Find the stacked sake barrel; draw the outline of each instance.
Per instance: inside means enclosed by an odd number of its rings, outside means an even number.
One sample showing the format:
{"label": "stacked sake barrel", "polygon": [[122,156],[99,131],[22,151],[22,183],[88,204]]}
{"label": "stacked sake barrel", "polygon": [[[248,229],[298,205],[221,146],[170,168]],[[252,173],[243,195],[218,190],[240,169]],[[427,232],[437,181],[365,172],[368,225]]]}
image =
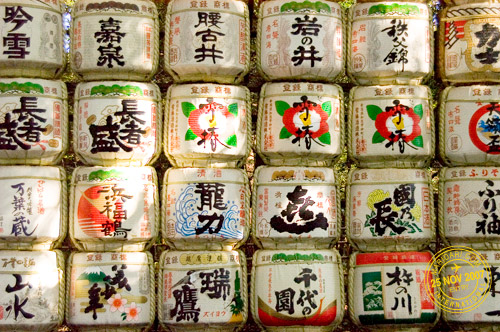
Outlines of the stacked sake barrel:
{"label": "stacked sake barrel", "polygon": [[62,8],[60,1],[26,1],[0,2],[0,11],[3,16],[0,22],[0,29],[3,40],[0,55],[0,166],[0,180],[2,191],[0,202],[0,250],[1,270],[0,305],[1,311],[0,330],[5,331],[50,331],[62,325],[64,317],[65,287],[63,253],[57,249],[65,237],[67,228],[66,177],[64,169],[59,165],[68,145],[68,123],[67,92],[65,84],[56,78],[63,72],[65,64],[63,48]]}
{"label": "stacked sake barrel", "polygon": [[247,3],[239,0],[218,1],[214,0],[200,1],[171,0],[168,5],[165,18],[165,70],[173,77],[174,83],[168,89],[165,102],[164,151],[173,167],[167,170],[163,178],[162,215],[162,238],[171,247],[160,256],[158,283],[158,318],[160,325],[173,331],[233,331],[240,328],[246,323],[248,315],[247,267],[245,254],[238,248],[248,239],[250,224],[250,194],[247,174],[241,168],[251,151],[251,120],[250,91],[240,84],[250,67],[250,16]]}
{"label": "stacked sake barrel", "polygon": [[268,82],[261,87],[257,125],[256,150],[266,165],[257,168],[254,175],[252,235],[256,244],[261,248],[254,253],[252,261],[251,307],[254,320],[266,331],[330,331],[342,321],[344,314],[344,279],[342,262],[338,251],[332,248],[340,238],[340,200],[337,180],[332,166],[342,152],[344,144],[344,101],[342,87],[332,83],[344,72],[344,24],[342,8],[336,1],[299,1],[271,0],[260,3],[257,40],[257,68]]}
{"label": "stacked sake barrel", "polygon": [[[491,283],[482,304],[465,313],[443,312],[444,319],[449,325],[468,328],[498,329],[499,323],[496,283],[498,279],[499,255],[497,250],[500,246],[496,199],[500,182],[497,178],[500,164],[498,141],[499,129],[496,125],[499,119],[500,85],[498,48],[496,38],[491,38],[500,30],[500,4],[495,1],[445,1],[446,5],[441,14],[441,24],[439,32],[439,74],[444,83],[450,85],[442,92],[439,113],[439,153],[446,167],[441,170],[440,177],[439,206],[438,214],[439,232],[445,245],[464,246],[476,249],[490,266],[484,269],[490,273]],[[450,287],[446,289],[455,298],[464,298],[466,290]],[[459,266],[468,273],[470,262],[465,261]],[[445,271],[449,276],[454,271]]]}
{"label": "stacked sake barrel", "polygon": [[67,288],[66,321],[68,325],[81,331],[114,330],[141,331],[152,327],[156,314],[156,293],[152,254],[146,250],[156,241],[159,230],[159,196],[156,171],[150,166],[161,153],[162,112],[160,89],[153,83],[148,82],[157,71],[159,59],[159,20],[156,4],[146,0],[130,0],[125,2],[80,0],[75,2],[72,11],[73,23],[71,33],[71,69],[84,80],[76,86],[74,100],[73,129],[73,149],[85,166],[77,167],[73,172],[71,181],[69,234],[73,248],[78,250],[71,253],[67,266]]}
{"label": "stacked sake barrel", "polygon": [[351,255],[348,283],[349,312],[351,320],[358,325],[371,329],[424,331],[431,328],[439,319],[439,308],[423,290],[430,279],[426,277],[426,268],[433,255],[427,247],[435,238],[435,222],[430,177],[426,169],[434,155],[434,123],[430,88],[419,84],[433,73],[433,33],[430,25],[431,17],[426,1],[410,1],[386,2],[366,0],[358,2],[349,9],[347,72],[357,86],[350,90],[347,143],[349,157],[359,168],[351,170],[348,176],[346,207],[346,235],[351,245],[358,251]]}

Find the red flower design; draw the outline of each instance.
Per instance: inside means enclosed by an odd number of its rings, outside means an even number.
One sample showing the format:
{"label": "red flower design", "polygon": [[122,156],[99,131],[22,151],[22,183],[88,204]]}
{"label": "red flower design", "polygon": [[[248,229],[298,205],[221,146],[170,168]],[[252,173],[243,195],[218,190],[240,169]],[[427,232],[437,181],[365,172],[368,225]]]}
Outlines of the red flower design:
{"label": "red flower design", "polygon": [[283,115],[283,123],[286,129],[293,135],[300,138],[304,138],[307,135],[314,139],[319,137],[328,132],[329,128],[327,122],[329,115],[322,109],[321,105],[309,101],[306,96],[301,97],[302,103],[296,103],[290,108],[286,110]]}
{"label": "red flower design", "polygon": [[379,114],[378,115],[375,121],[375,127],[382,137],[390,141],[395,141],[402,140],[405,142],[411,142],[417,137],[421,135],[421,129],[419,124],[420,120],[419,116],[415,113],[413,109],[407,106],[398,103],[393,107]]}
{"label": "red flower design", "polygon": [[191,112],[188,119],[189,126],[195,135],[205,140],[209,140],[227,131],[232,131],[235,129],[229,124],[235,119],[234,115],[229,112],[227,107],[215,102],[210,102],[202,107]]}

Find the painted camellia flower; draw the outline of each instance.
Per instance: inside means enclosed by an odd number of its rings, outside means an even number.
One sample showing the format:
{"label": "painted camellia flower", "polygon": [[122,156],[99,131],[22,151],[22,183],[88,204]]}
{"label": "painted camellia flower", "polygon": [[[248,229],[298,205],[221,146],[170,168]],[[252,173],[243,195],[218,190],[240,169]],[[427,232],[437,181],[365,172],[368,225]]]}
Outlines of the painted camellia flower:
{"label": "painted camellia flower", "polygon": [[200,139],[197,143],[200,146],[207,147],[207,143],[214,153],[218,146],[223,146],[227,149],[237,145],[237,141],[235,131],[236,118],[238,114],[238,106],[236,103],[226,106],[209,99],[207,104],[201,104],[198,109],[193,103],[185,102],[182,103],[183,114],[188,117],[189,128],[185,137],[185,141]]}
{"label": "painted camellia flower", "polygon": [[306,147],[309,150],[313,141],[322,146],[325,144],[330,144],[331,136],[330,138],[329,127],[327,121],[331,112],[331,103],[327,102],[322,105],[309,101],[306,95],[301,97],[302,102],[294,103],[291,108],[286,102],[280,101],[275,102],[278,113],[282,115],[284,127],[280,134],[280,139],[288,138],[295,135],[295,137],[291,142],[300,144],[301,139],[304,139]]}
{"label": "painted camellia flower", "polygon": [[122,299],[120,294],[115,294],[114,297],[109,298],[107,301],[110,306],[110,312],[114,312],[118,311],[120,312],[124,312],[124,305],[128,302],[127,299]]}
{"label": "painted camellia flower", "polygon": [[379,107],[375,105],[368,105],[367,108],[369,116],[375,123],[376,131],[373,136],[372,143],[381,143],[387,140],[385,147],[394,149],[397,144],[400,153],[404,153],[406,145],[414,149],[423,148],[423,139],[421,135],[420,121],[423,115],[423,110],[422,105],[416,105],[413,109],[400,103],[399,99],[393,101],[394,106],[388,107],[384,111]]}
{"label": "painted camellia flower", "polygon": [[130,306],[124,309],[127,316],[126,319],[128,321],[135,320],[137,321],[139,317],[139,313],[140,313],[142,309],[139,306],[138,308],[135,302],[131,302]]}

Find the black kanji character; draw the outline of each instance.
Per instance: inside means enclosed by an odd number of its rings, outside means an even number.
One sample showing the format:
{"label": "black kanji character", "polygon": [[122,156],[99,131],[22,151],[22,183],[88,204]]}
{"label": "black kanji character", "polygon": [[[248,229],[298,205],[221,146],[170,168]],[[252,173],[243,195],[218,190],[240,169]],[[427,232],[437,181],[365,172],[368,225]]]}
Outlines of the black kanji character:
{"label": "black kanji character", "polygon": [[206,272],[200,272],[199,276],[204,279],[202,281],[201,293],[209,292],[207,294],[209,298],[214,299],[218,299],[222,297],[224,301],[230,293],[231,286],[230,285],[230,271],[223,268],[220,268],[208,273]]}

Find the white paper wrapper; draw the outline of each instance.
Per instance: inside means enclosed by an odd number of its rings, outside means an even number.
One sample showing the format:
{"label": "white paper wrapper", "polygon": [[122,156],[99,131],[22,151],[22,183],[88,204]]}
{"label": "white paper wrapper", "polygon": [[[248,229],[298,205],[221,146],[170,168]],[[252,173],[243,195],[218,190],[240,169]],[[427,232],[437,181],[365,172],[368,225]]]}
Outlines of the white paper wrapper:
{"label": "white paper wrapper", "polygon": [[388,2],[381,2],[359,3],[349,8],[348,57],[347,72],[357,83],[362,85],[389,84],[419,84],[423,79],[432,74],[433,66],[433,34],[430,29],[431,16],[426,3],[406,2]]}
{"label": "white paper wrapper", "polygon": [[250,196],[247,175],[240,169],[190,168],[178,169],[172,168],[165,172],[163,194],[163,210],[162,237],[174,248],[180,249],[211,250],[229,250],[242,244],[247,239],[250,227],[249,222]]}
{"label": "white paper wrapper", "polygon": [[0,194],[0,249],[27,249],[44,250],[56,247],[63,241],[67,230],[67,203],[66,174],[64,169],[56,167],[10,166],[1,166],[0,171],[0,186],[2,190]]}
{"label": "white paper wrapper", "polygon": [[496,202],[496,187],[500,187],[500,169],[495,167],[455,167],[453,168],[443,168],[440,173],[439,220],[440,233],[444,242],[448,245],[458,245],[470,247],[477,249],[500,249],[500,228],[497,221]]}
{"label": "white paper wrapper", "polygon": [[500,30],[500,4],[496,1],[456,1],[459,6],[445,7],[441,14],[439,33],[439,58],[438,65],[441,78],[445,83],[469,83],[500,82],[498,74],[500,70],[500,60],[498,54],[499,46],[496,40],[490,38]]}
{"label": "white paper wrapper", "polygon": [[350,97],[350,106],[348,128],[348,152],[350,157],[359,165],[363,167],[381,168],[388,167],[426,167],[434,155],[434,114],[430,99],[431,93],[429,88],[425,86],[418,86],[395,85],[387,86],[356,87],[351,90]]}
{"label": "white paper wrapper", "polygon": [[25,77],[54,78],[62,73],[65,65],[65,58],[63,44],[62,5],[63,1],[57,0],[13,0],[0,3],[0,12],[3,18],[0,22],[0,35],[2,39],[0,46],[0,77],[13,77],[20,76]]}
{"label": "white paper wrapper", "polygon": [[336,84],[304,83],[267,83],[262,87],[259,104],[256,150],[266,163],[274,166],[290,165],[329,166],[341,154],[344,144],[344,117],[342,88]]}
{"label": "white paper wrapper", "polygon": [[291,331],[296,332],[319,331],[332,331],[342,320],[344,313],[344,302],[343,271],[342,265],[338,251],[333,250],[258,250],[253,254],[251,296],[252,302],[251,306],[252,314],[256,322],[267,331]]}
{"label": "white paper wrapper", "polygon": [[500,142],[498,138],[496,124],[500,122],[500,85],[474,85],[461,87],[449,87],[442,92],[439,113],[439,139],[440,143],[439,148],[440,155],[444,162],[450,166],[473,165],[500,165]]}
{"label": "white paper wrapper", "polygon": [[65,287],[64,266],[64,255],[59,251],[14,251],[6,250],[0,252],[0,259],[2,263],[0,267],[0,278],[2,286],[0,290],[0,331],[53,331],[62,325],[64,317]]}
{"label": "white paper wrapper", "polygon": [[17,164],[50,165],[57,164],[65,153],[68,146],[68,133],[67,94],[66,85],[62,82],[37,79],[13,78],[11,79],[0,79],[0,164]]}
{"label": "white paper wrapper", "polygon": [[[444,286],[445,291],[450,293],[453,298],[465,298],[471,293],[471,289],[465,289],[466,279],[471,281],[475,279],[479,281],[480,287],[484,279],[489,278],[488,273],[491,271],[493,279],[488,294],[478,307],[466,312],[456,313],[452,313],[442,310],[443,320],[453,328],[465,330],[488,331],[497,331],[500,327],[500,315],[498,315],[500,308],[498,301],[498,282],[500,263],[500,253],[497,251],[479,251],[482,257],[490,266],[486,268],[482,263],[477,267],[474,265],[482,261],[468,260],[461,261],[459,260],[454,260],[459,268],[459,274],[463,279],[457,284],[453,284],[450,288],[448,285]],[[454,269],[456,267],[447,265],[442,271],[442,278],[448,278],[453,275],[456,275]]]}
{"label": "white paper wrapper", "polygon": [[177,167],[235,167],[243,162],[250,152],[251,115],[249,90],[245,87],[228,85],[206,84],[196,84],[174,85],[169,88],[166,103],[166,114],[164,134],[164,145],[165,153],[173,165]]}
{"label": "white paper wrapper", "polygon": [[100,253],[92,252],[90,253],[72,253],[69,258],[67,270],[68,280],[66,310],[66,321],[71,327],[80,331],[144,331],[151,327],[154,321],[156,308],[155,281],[152,256],[149,252],[115,253],[106,252]]}
{"label": "white paper wrapper", "polygon": [[213,332],[224,331],[231,332],[236,330],[244,325],[248,316],[248,303],[246,261],[244,253],[240,251],[168,251],[163,253],[160,259],[158,315],[161,326],[172,331],[206,331]]}
{"label": "white paper wrapper", "polygon": [[317,1],[313,2],[301,0],[291,2],[287,0],[264,1],[260,7],[258,27],[257,46],[257,67],[267,80],[279,80],[288,79],[333,81],[344,70],[344,49],[342,11],[338,3],[331,1]]}
{"label": "white paper wrapper", "polygon": [[333,170],[329,168],[293,167],[272,167],[262,166],[257,169],[254,176],[253,217],[253,235],[256,243],[266,249],[295,249],[328,248],[338,240],[340,234],[339,225],[340,216],[336,180]]}
{"label": "white paper wrapper", "polygon": [[157,236],[159,223],[159,208],[156,172],[152,167],[118,167],[114,168],[96,167],[77,167],[73,174],[71,186],[71,199],[69,232],[73,243],[79,250],[96,251],[141,251],[147,249]]}
{"label": "white paper wrapper", "polygon": [[160,153],[162,124],[161,95],[158,86],[153,83],[126,82],[122,81],[107,81],[103,82],[81,83],[76,87],[75,95],[74,149],[78,156],[87,164],[103,166],[141,166],[152,164]]}
{"label": "white paper wrapper", "polygon": [[[351,320],[356,324],[377,331],[426,331],[436,324],[439,318],[439,309],[427,294],[425,288],[426,267],[432,257],[431,252],[382,252],[380,253],[355,253],[351,255],[350,262],[348,295],[349,303],[349,312]],[[398,276],[398,270],[401,277],[401,282],[393,282],[393,276]]]}
{"label": "white paper wrapper", "polygon": [[71,33],[71,66],[74,72],[82,76],[84,80],[99,80],[114,79],[148,81],[157,72],[159,57],[159,20],[156,6],[152,1],[144,0],[108,1],[84,0],[78,0],[73,7],[73,23]]}
{"label": "white paper wrapper", "polygon": [[165,48],[165,68],[173,77],[176,82],[193,81],[204,81],[235,84],[239,83],[248,71],[250,64],[250,22],[248,7],[245,2],[234,0],[227,1],[207,0],[188,1],[180,0],[170,1],[167,11],[165,25],[166,29]]}
{"label": "white paper wrapper", "polygon": [[347,236],[350,243],[361,251],[383,251],[392,250],[396,251],[419,250],[427,246],[435,237],[435,220],[432,193],[430,187],[429,176],[425,170],[415,169],[355,169],[349,174],[347,190],[346,211]]}

